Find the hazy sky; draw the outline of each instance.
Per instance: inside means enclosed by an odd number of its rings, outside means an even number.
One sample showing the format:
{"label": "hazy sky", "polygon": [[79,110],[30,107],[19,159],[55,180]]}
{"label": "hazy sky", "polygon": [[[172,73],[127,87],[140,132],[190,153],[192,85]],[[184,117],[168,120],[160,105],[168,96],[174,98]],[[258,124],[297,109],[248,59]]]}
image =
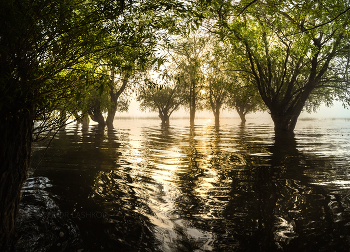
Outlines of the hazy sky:
{"label": "hazy sky", "polygon": [[317,113],[313,113],[309,114],[310,113],[305,112],[300,116],[303,117],[310,117],[329,118],[350,118],[350,111],[349,109],[345,109],[340,102],[335,102],[333,106],[331,107],[327,107],[324,105],[321,106]]}
{"label": "hazy sky", "polygon": [[[335,102],[333,106],[329,108],[323,105],[320,108],[317,113],[311,113],[303,112],[300,117],[301,118],[309,117],[316,118],[350,118],[350,109],[344,109],[341,103]],[[138,106],[138,101],[132,100],[130,104],[129,112],[117,113],[116,116],[118,117],[122,116],[141,117],[147,117],[152,116],[157,117],[159,113],[155,112],[147,112],[149,111],[144,112],[140,110]],[[189,112],[182,109],[179,111],[175,112],[172,116],[176,117],[189,116]],[[238,117],[238,114],[234,111],[223,111],[220,116],[234,116]],[[208,111],[198,112],[197,115],[203,117],[213,117],[212,112]]]}

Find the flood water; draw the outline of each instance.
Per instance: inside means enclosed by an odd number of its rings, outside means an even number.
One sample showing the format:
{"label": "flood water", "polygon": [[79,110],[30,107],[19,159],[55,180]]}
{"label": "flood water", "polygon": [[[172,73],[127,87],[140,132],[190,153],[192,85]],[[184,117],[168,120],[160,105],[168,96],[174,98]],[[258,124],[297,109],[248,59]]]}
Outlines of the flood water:
{"label": "flood water", "polygon": [[222,119],[218,129],[210,119],[197,119],[195,127],[189,128],[189,119],[172,119],[169,128],[163,129],[158,119],[132,119],[114,120],[115,130],[100,129],[95,124],[85,128],[73,123],[57,134],[47,150],[47,142],[36,143],[33,148],[30,176],[24,187],[18,222],[18,250],[35,251],[221,251],[350,251],[350,119],[299,119],[294,138],[274,138],[273,125],[270,120],[248,119],[246,125],[241,125],[239,119]]}

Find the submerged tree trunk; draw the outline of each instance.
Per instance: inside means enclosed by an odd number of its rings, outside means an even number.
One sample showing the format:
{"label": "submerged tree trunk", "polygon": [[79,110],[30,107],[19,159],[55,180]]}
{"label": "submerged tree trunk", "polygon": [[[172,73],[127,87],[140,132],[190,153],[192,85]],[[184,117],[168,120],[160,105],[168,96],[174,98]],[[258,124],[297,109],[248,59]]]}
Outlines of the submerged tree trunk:
{"label": "submerged tree trunk", "polygon": [[116,111],[117,111],[117,103],[116,101],[114,105],[113,102],[108,110],[108,114],[106,120],[107,127],[111,129],[113,128],[113,123]]}
{"label": "submerged tree trunk", "polygon": [[215,121],[215,126],[219,126],[220,116],[220,111],[222,104],[217,100],[213,100],[211,97],[210,100],[210,104],[212,111],[214,115]]}
{"label": "submerged tree trunk", "polygon": [[117,106],[118,100],[120,96],[124,91],[127,85],[129,77],[129,74],[125,74],[125,76],[123,78],[121,88],[120,86],[119,90],[116,90],[115,79],[114,81],[115,75],[115,73],[112,69],[111,75],[111,79],[109,85],[109,91],[111,104],[109,108],[108,109],[108,113],[106,121],[107,127],[111,129],[113,128],[113,123],[115,116],[115,114],[117,110]]}
{"label": "submerged tree trunk", "polygon": [[2,121],[0,124],[0,193],[0,251],[13,251],[14,242],[14,236],[15,220],[19,209],[19,205],[21,194],[21,188],[27,177],[27,172],[29,165],[31,150],[32,136],[33,128],[34,108],[32,107],[19,114],[1,115]]}
{"label": "submerged tree trunk", "polygon": [[84,127],[88,127],[89,125],[89,116],[88,115],[84,115],[81,120],[81,122],[83,126]]}
{"label": "submerged tree trunk", "polygon": [[90,106],[89,111],[90,112],[88,112],[92,120],[96,122],[101,126],[105,126],[105,121],[103,116],[102,113],[100,101],[100,100],[96,98],[92,100],[91,108]]}
{"label": "submerged tree trunk", "polygon": [[159,116],[162,122],[162,126],[169,126],[169,121],[170,115],[169,117],[168,112],[167,110],[163,110],[159,108]]}
{"label": "submerged tree trunk", "polygon": [[236,110],[240,117],[242,123],[244,124],[246,121],[246,117],[245,119],[246,113],[244,110],[244,107],[236,106]]}
{"label": "submerged tree trunk", "polygon": [[292,113],[283,113],[279,111],[275,112],[276,111],[271,111],[271,117],[274,123],[274,128],[276,133],[284,132],[293,135],[294,130],[299,116],[302,110],[302,107],[296,111]]}
{"label": "submerged tree trunk", "polygon": [[218,110],[214,112],[213,110],[214,114],[215,122],[215,126],[219,126],[220,116],[220,111]]}
{"label": "submerged tree trunk", "polygon": [[195,95],[194,84],[191,84],[190,93],[190,125],[193,126],[194,126],[195,112],[195,108],[196,102]]}
{"label": "submerged tree trunk", "polygon": [[245,113],[239,112],[239,115],[242,123],[245,123],[246,122]]}
{"label": "submerged tree trunk", "polygon": [[169,126],[169,116],[166,116],[162,118],[162,126]]}

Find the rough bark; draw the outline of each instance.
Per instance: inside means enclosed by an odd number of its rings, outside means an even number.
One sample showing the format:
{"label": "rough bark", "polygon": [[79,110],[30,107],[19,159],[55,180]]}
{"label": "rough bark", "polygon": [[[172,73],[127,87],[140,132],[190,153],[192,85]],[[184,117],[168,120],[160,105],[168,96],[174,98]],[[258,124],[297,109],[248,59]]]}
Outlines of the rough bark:
{"label": "rough bark", "polygon": [[34,108],[26,108],[21,114],[9,115],[1,115],[2,121],[0,124],[0,180],[0,251],[13,251],[14,241],[15,243],[14,234],[15,220],[18,212],[22,186],[26,179],[30,158],[32,138]]}

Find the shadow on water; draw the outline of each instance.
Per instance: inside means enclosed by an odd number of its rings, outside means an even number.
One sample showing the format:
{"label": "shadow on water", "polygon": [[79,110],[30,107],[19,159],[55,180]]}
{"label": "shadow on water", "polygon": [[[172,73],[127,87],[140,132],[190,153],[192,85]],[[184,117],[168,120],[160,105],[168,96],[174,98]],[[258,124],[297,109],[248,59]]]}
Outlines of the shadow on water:
{"label": "shadow on water", "polygon": [[[32,176],[24,186],[19,217],[17,221],[17,234],[19,238],[16,251],[144,251],[145,247],[151,252],[154,243],[147,225],[147,219],[133,210],[137,207],[144,207],[133,193],[133,189],[129,184],[131,179],[127,172],[128,166],[121,167],[118,162],[121,158],[121,153],[117,150],[120,146],[115,131],[98,127],[82,128],[76,126],[72,129],[59,131],[44,155],[45,146],[39,146],[32,156],[32,168],[43,158],[39,166],[32,172]],[[123,169],[125,177],[119,176]]]}
{"label": "shadow on water", "polygon": [[[96,127],[85,128],[73,127],[59,132],[37,169],[33,170],[32,175],[24,187],[18,226],[18,251],[122,251],[308,251],[347,251],[350,243],[350,199],[348,190],[332,190],[316,182],[321,169],[337,166],[332,158],[322,157],[300,151],[300,142],[298,138],[282,136],[271,137],[271,127],[242,124],[234,127],[205,125],[190,127],[165,127],[155,126],[142,128],[140,139],[136,141],[129,130],[111,131]],[[44,146],[37,146],[32,158],[33,168],[44,152]]]}
{"label": "shadow on water", "polygon": [[[182,139],[186,144],[180,147],[181,156],[178,161],[178,169],[173,173],[176,177],[172,181],[178,191],[173,197],[173,228],[172,243],[162,247],[167,251],[307,251],[348,251],[349,243],[349,213],[343,209],[349,209],[348,196],[331,196],[323,187],[313,184],[310,178],[304,175],[306,170],[317,170],[329,161],[315,156],[304,154],[297,149],[297,143],[294,137],[279,136],[274,138],[273,142],[263,137],[257,137],[241,124],[236,135],[226,140],[226,132],[221,132],[219,128],[212,128],[206,143],[200,143],[202,136],[196,132],[197,128],[190,128],[186,139]],[[337,220],[336,216],[341,212],[345,217],[341,220]],[[235,150],[230,149],[225,141],[230,141],[230,147],[234,146]],[[157,142],[148,141],[150,145],[155,144],[159,148]]]}
{"label": "shadow on water", "polygon": [[[220,138],[220,133],[214,130],[213,150],[214,154],[211,161],[212,168],[218,171],[217,178],[221,178],[216,182],[221,188],[230,186],[230,192],[224,198],[222,191],[211,190],[212,197],[206,198],[211,210],[217,208],[216,218],[204,218],[200,221],[193,219],[192,224],[201,229],[215,234],[214,251],[348,251],[350,242],[349,237],[349,206],[348,196],[343,197],[331,195],[322,187],[312,184],[309,178],[304,175],[305,170],[314,169],[316,170],[329,161],[313,156],[304,154],[298,151],[295,137],[275,137],[273,145],[265,144],[264,139],[250,138],[242,126],[236,141],[239,151],[235,153],[227,153],[219,148]],[[216,205],[218,200],[223,205],[222,209]],[[345,216],[339,219],[335,216],[341,213]],[[192,215],[199,214],[193,211]],[[199,213],[203,218],[204,213]],[[270,150],[267,156],[266,150]]]}

